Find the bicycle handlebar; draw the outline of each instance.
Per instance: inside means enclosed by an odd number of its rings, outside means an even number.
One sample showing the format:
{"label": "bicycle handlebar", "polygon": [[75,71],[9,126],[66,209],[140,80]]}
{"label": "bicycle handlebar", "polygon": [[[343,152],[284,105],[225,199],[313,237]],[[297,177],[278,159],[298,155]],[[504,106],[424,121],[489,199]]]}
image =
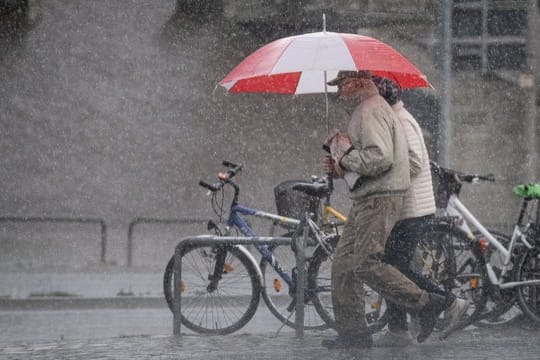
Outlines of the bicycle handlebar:
{"label": "bicycle handlebar", "polygon": [[485,175],[461,172],[456,170],[445,168],[433,161],[430,162],[431,167],[448,174],[453,176],[461,182],[474,183],[480,181],[484,181],[495,182],[495,178],[494,174],[490,173]]}
{"label": "bicycle handlebar", "polygon": [[219,172],[218,177],[219,181],[213,184],[206,183],[202,180],[199,181],[199,185],[207,189],[212,192],[216,192],[223,188],[226,183],[229,183],[232,178],[239,172],[243,169],[243,165],[235,164],[231,162],[223,160],[222,165],[228,168],[226,173]]}

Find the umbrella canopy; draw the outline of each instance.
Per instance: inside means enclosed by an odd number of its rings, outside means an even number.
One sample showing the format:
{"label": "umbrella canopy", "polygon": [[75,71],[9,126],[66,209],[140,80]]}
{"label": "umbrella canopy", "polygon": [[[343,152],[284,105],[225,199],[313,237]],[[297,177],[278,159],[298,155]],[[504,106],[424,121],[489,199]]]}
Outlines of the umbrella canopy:
{"label": "umbrella canopy", "polygon": [[424,75],[409,61],[400,53],[385,43],[370,37],[354,34],[328,32],[324,31],[288,37],[274,41],[260,48],[246,58],[225,77],[219,84],[224,87],[230,92],[249,92],[297,94],[336,92],[338,87],[326,85],[327,80],[334,78],[339,70],[370,70],[372,74],[391,79],[404,89],[431,86]]}

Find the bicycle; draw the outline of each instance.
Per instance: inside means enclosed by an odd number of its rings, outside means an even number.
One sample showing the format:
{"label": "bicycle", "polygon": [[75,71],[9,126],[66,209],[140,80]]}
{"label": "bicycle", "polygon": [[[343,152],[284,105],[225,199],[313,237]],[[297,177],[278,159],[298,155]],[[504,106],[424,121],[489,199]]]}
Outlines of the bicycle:
{"label": "bicycle", "polygon": [[[472,231],[471,226],[476,229],[484,228],[459,199],[460,192],[464,183],[474,184],[484,181],[494,182],[496,178],[491,174],[484,175],[465,173],[444,168],[432,161],[430,162],[433,178],[435,199],[439,214],[439,219],[451,223],[454,228],[448,233],[442,232],[438,235],[434,235],[432,241],[442,241],[451,244],[453,261],[455,284],[447,283],[457,295],[469,299],[471,304],[469,312],[469,322],[478,321],[480,326],[485,323],[487,325],[491,324],[488,315],[494,311],[500,312],[498,302],[489,301],[489,296],[485,304],[479,304],[485,300],[478,295],[482,293],[478,265],[472,252],[472,246],[474,239],[479,238],[481,233],[477,230]],[[488,231],[500,240],[506,243],[510,240],[503,234],[493,230]],[[484,312],[481,317],[476,310],[476,304],[481,305]]]}
{"label": "bicycle", "polygon": [[[193,245],[182,254],[183,278],[179,280],[173,279],[172,269],[174,262],[173,257],[167,264],[164,275],[164,292],[166,300],[172,310],[173,286],[178,286],[186,298],[183,302],[181,318],[182,324],[196,332],[210,334],[227,334],[236,331],[247,323],[255,313],[261,296],[272,314],[284,324],[295,327],[293,318],[296,288],[296,269],[280,259],[275,253],[293,255],[295,248],[270,246],[254,246],[262,256],[259,265],[244,246],[201,246]],[[330,297],[330,279],[328,262],[339,235],[336,229],[338,222],[329,222],[321,227],[312,219],[306,219],[310,231],[309,236],[314,247],[312,254],[306,259],[305,322],[305,329],[326,329],[332,322],[331,306],[328,305]],[[209,230],[215,231],[217,235],[227,236],[231,231],[235,230],[246,236],[255,236],[254,232],[242,216],[252,216],[265,219],[297,229],[301,220],[246,207],[239,204],[240,188],[232,180],[236,174],[242,170],[242,166],[224,161],[227,172],[218,174],[218,182],[213,185],[200,181],[199,185],[207,189],[212,196],[212,205],[221,220],[223,213],[223,189],[226,184],[234,189],[226,226],[222,231],[216,223],[209,222]],[[332,189],[325,180],[316,179],[310,183],[306,182],[291,185],[295,190],[318,199],[327,197],[326,207],[331,207],[328,199]],[[317,264],[316,273],[312,264]],[[217,198],[221,192],[221,202]],[[235,309],[233,314],[229,308]],[[314,208],[307,210],[318,211]]]}
{"label": "bicycle", "polygon": [[[522,199],[522,205],[509,244],[505,246],[494,237],[482,232],[486,239],[477,240],[475,255],[483,268],[484,284],[483,291],[493,298],[498,299],[506,299],[516,297],[518,305],[526,316],[535,323],[540,323],[540,309],[537,294],[540,283],[540,272],[537,264],[540,252],[540,242],[538,238],[540,228],[538,224],[540,212],[538,205],[539,194],[528,193],[527,189],[529,185],[519,185],[514,188],[514,193]],[[502,261],[502,268],[496,268],[491,262],[491,257],[486,256],[488,245],[492,246],[494,251],[499,255]]]}
{"label": "bicycle", "polygon": [[[467,294],[473,305],[472,312],[461,324],[460,329],[472,323],[482,326],[487,325],[500,324],[510,321],[520,314],[514,306],[523,287],[530,283],[514,280],[520,276],[517,272],[522,266],[516,264],[517,254],[513,254],[518,250],[527,252],[534,248],[520,230],[523,227],[528,228],[532,226],[530,222],[526,224],[522,224],[527,206],[531,199],[524,199],[518,220],[511,238],[498,232],[486,229],[465,206],[458,198],[461,187],[464,182],[475,183],[481,180],[494,181],[493,175],[468,174],[444,168],[432,162],[432,169],[434,174],[438,179],[439,186],[436,191],[439,199],[445,205],[447,210],[446,214],[454,218],[455,228],[450,240],[444,240],[451,244],[454,257],[458,263],[455,268],[459,291],[463,294]],[[473,226],[476,230],[472,233],[469,224]],[[510,271],[513,264],[517,266],[514,270]],[[520,307],[523,311],[525,306],[521,303]]]}

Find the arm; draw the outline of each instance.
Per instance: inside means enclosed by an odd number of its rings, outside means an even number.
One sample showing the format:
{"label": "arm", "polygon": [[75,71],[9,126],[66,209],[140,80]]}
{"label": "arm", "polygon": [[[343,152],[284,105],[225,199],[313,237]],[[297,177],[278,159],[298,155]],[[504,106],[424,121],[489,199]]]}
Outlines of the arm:
{"label": "arm", "polygon": [[[363,119],[357,123],[358,126],[351,126],[352,130],[355,134],[351,135],[355,148],[342,158],[340,164],[344,169],[355,172],[362,176],[371,177],[381,174],[389,170],[393,163],[394,159],[394,154],[393,136],[392,131],[389,127],[387,121],[379,116],[370,116]],[[354,127],[358,127],[358,131],[354,131]]]}

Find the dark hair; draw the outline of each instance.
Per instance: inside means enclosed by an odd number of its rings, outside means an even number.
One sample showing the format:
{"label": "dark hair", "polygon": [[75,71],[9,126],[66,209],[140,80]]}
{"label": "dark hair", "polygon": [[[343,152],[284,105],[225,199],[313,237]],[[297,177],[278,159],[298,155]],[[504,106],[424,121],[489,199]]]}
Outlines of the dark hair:
{"label": "dark hair", "polygon": [[396,104],[400,100],[401,96],[401,89],[396,83],[389,79],[377,76],[373,76],[372,79],[374,83],[377,87],[381,96],[391,105]]}

